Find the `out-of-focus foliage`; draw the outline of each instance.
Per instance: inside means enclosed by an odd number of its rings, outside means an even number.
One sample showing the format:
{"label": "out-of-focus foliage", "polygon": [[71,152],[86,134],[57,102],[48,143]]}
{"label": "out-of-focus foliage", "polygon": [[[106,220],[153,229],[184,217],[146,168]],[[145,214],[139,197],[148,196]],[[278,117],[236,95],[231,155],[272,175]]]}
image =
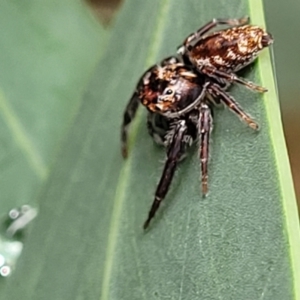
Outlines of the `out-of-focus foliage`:
{"label": "out-of-focus foliage", "polygon": [[71,120],[76,112],[84,90],[97,61],[99,60],[106,35],[87,8],[81,1],[35,0],[16,0],[14,1],[1,1],[0,16],[0,114],[0,211],[4,213],[14,206],[19,206],[26,203],[33,204],[38,191],[41,185],[47,177],[55,154]]}

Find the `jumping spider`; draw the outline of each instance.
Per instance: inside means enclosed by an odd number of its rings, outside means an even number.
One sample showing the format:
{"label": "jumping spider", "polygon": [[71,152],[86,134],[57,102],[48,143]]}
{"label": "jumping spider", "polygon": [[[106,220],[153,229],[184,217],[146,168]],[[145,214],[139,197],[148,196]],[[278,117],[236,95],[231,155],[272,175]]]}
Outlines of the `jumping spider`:
{"label": "jumping spider", "polygon": [[[199,144],[199,156],[201,168],[202,195],[208,194],[208,172],[209,142],[213,124],[212,108],[216,104],[223,104],[250,126],[253,130],[258,130],[258,124],[239,105],[226,91],[232,83],[239,83],[252,90],[263,93],[266,89],[237,76],[236,72],[252,63],[262,49],[269,46],[273,41],[272,36],[258,26],[248,25],[249,19],[245,17],[240,19],[215,19],[205,25],[195,32],[189,35],[178,49],[177,55],[165,59],[160,63],[149,68],[142,76],[126,108],[121,130],[122,150],[123,157],[127,158],[127,134],[128,128],[135,115],[140,102],[147,108],[148,112],[147,124],[149,133],[157,143],[166,146],[167,157],[161,178],[156,189],[154,200],[147,219],[144,224],[144,229],[147,228],[168,191],[178,162],[185,154],[187,150],[196,140]],[[227,29],[213,32],[208,35],[208,31],[219,25],[227,25],[232,27]]]}

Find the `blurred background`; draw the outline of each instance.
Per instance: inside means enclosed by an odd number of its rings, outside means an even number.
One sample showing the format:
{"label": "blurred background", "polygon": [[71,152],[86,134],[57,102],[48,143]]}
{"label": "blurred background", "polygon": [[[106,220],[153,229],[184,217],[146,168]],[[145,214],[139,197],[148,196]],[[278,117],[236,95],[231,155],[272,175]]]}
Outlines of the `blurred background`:
{"label": "blurred background", "polygon": [[[278,83],[279,96],[285,135],[291,166],[298,203],[298,207],[300,207],[300,85],[299,81],[300,63],[300,41],[297,33],[300,27],[300,20],[299,16],[300,6],[300,1],[288,0],[284,1],[278,0],[265,0],[264,3],[266,19],[268,29],[275,38],[273,52],[275,63],[276,74]],[[124,0],[86,0],[95,12],[98,18],[103,25],[107,27],[113,25],[114,16]]]}

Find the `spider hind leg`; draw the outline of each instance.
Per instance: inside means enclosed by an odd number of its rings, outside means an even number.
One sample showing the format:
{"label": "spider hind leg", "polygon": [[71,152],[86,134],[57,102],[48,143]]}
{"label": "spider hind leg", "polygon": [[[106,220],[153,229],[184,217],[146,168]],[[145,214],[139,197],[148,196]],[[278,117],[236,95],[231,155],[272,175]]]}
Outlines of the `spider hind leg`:
{"label": "spider hind leg", "polygon": [[247,16],[240,19],[214,19],[209,22],[200,28],[195,32],[191,33],[184,41],[182,45],[178,47],[178,51],[176,51],[180,54],[183,54],[190,46],[191,48],[191,44],[199,39],[205,34],[212,29],[220,25],[238,26],[243,25],[249,23],[249,16],[248,18]]}
{"label": "spider hind leg", "polygon": [[219,70],[216,68],[212,66],[208,65],[199,66],[199,68],[204,74],[217,79],[222,79],[229,83],[229,84],[233,83],[237,83],[242,85],[246,87],[251,90],[261,93],[264,93],[268,91],[267,89],[252,82],[246,79],[239,77],[234,73],[229,73]]}

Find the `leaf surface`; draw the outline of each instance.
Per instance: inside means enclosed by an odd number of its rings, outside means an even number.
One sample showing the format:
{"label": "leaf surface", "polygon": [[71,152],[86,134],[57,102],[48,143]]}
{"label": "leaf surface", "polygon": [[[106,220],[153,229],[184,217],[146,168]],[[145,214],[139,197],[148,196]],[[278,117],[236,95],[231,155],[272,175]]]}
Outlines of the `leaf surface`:
{"label": "leaf surface", "polygon": [[78,104],[94,67],[100,58],[101,46],[105,40],[105,33],[80,1],[48,1],[32,0],[28,1],[16,0],[14,1],[1,1],[0,18],[1,35],[0,44],[1,49],[0,58],[0,178],[1,201],[0,211],[5,213],[13,207],[23,204],[36,204],[36,195],[41,184],[47,178],[51,164],[58,149],[58,145],[77,110]]}
{"label": "leaf surface", "polygon": [[261,54],[259,60],[243,75],[251,80],[269,87],[269,92],[262,96],[236,86],[230,90],[242,106],[258,120],[261,126],[260,133],[254,133],[226,110],[216,110],[209,175],[209,195],[204,199],[200,196],[199,175],[199,162],[194,148],[187,159],[182,162],[174,180],[173,186],[149,231],[143,233],[142,226],[153,198],[153,193],[162,169],[163,149],[156,147],[147,133],[144,110],[140,111],[131,131],[129,159],[123,161],[120,154],[119,130],[123,111],[140,75],[150,65],[175,52],[176,48],[188,34],[214,17],[233,18],[250,15],[253,23],[264,26],[262,6],[259,0],[248,2],[235,0],[214,2],[210,1],[148,0],[128,0],[124,6],[110,40],[107,51],[87,90],[78,116],[70,132],[40,199],[41,204],[40,213],[28,238],[24,254],[6,292],[14,299],[99,299],[103,300],[182,299],[299,299],[299,258],[295,255],[299,249],[299,232],[295,203],[279,115],[278,104],[268,51]]}

